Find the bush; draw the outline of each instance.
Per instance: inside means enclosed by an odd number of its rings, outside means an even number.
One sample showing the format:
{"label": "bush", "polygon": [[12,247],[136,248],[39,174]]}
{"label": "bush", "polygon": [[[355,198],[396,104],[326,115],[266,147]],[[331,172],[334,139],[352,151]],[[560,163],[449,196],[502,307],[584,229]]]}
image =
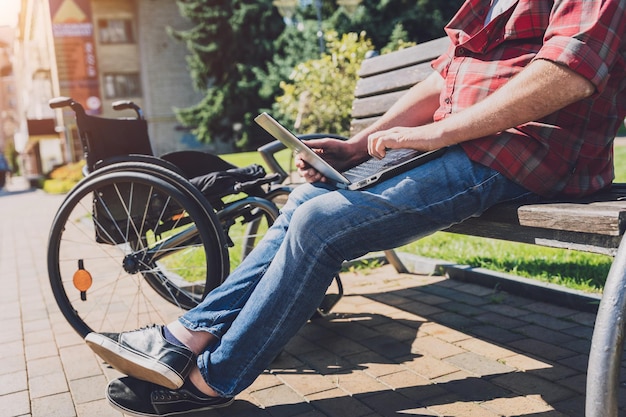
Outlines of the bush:
{"label": "bush", "polygon": [[301,134],[321,132],[348,135],[349,131],[351,112],[351,105],[353,101],[358,69],[367,52],[373,49],[371,42],[365,38],[365,34],[347,33],[339,39],[336,32],[326,33],[326,52],[320,59],[310,60],[300,64],[295,67],[290,78],[290,82],[282,82],[283,96],[277,97],[273,112],[283,121],[290,121],[296,131]]}
{"label": "bush", "polygon": [[52,194],[61,194],[69,192],[83,177],[82,171],[86,161],[80,161],[78,162],[60,166],[51,171],[46,180],[44,180],[42,188],[45,191]]}

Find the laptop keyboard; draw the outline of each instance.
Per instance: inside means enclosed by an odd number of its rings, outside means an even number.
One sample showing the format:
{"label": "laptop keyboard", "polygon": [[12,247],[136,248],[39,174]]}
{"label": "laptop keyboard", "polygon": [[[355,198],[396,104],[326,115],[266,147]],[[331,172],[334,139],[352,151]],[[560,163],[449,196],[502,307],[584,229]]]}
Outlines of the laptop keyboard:
{"label": "laptop keyboard", "polygon": [[393,149],[387,151],[385,158],[381,159],[371,158],[371,159],[344,172],[343,175],[347,177],[350,181],[367,177],[375,173],[403,162],[414,157],[422,152],[411,149]]}

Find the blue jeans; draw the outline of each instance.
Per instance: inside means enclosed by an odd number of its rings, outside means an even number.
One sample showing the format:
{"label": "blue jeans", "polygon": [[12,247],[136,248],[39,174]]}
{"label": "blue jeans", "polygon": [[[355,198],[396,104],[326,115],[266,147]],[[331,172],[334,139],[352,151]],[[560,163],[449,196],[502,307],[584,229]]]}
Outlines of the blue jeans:
{"label": "blue jeans", "polygon": [[198,365],[205,380],[220,395],[233,396],[247,388],[268,366],[287,343],[314,313],[343,262],[376,251],[398,247],[481,213],[495,203],[525,197],[532,194],[493,170],[470,161],[459,146],[449,148],[443,156],[398,176],[361,191],[338,190],[323,183],[301,185],[292,192],[279,217],[261,242],[221,286],[212,291],[201,304],[180,318],[180,322],[190,330],[208,331],[219,338],[219,342],[198,355]]}

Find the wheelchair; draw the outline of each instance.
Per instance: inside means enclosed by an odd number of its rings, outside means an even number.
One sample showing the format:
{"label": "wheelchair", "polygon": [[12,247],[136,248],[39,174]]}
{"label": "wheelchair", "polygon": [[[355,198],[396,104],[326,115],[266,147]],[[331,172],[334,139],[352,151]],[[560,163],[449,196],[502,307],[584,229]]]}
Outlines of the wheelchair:
{"label": "wheelchair", "polygon": [[133,109],[137,117],[121,118],[105,118],[86,114],[81,104],[66,96],[50,99],[49,106],[55,109],[68,107],[74,112],[79,137],[85,158],[84,177],[65,197],[52,222],[48,240],[47,263],[52,292],[63,315],[76,332],[83,337],[90,332],[119,332],[157,323],[168,323],[199,303],[207,293],[221,284],[231,269],[247,255],[276,218],[293,186],[282,184],[288,175],[270,153],[282,149],[272,144],[262,155],[274,172],[268,174],[259,166],[239,168],[212,154],[198,151],[175,152],[157,157],[153,154],[148,135],[148,125],[140,108],[130,101],[115,102],[113,106],[116,110]]}

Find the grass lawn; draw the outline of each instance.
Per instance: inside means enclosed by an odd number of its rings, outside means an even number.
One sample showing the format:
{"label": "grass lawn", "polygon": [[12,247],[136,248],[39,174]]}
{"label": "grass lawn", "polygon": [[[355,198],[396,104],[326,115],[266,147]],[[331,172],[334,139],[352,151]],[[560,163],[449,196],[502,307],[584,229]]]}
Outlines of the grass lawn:
{"label": "grass lawn", "polygon": [[[538,246],[440,232],[403,247],[398,250],[410,253],[476,267],[480,267],[562,285],[587,292],[601,292],[612,261],[611,257],[568,250],[547,248]],[[626,182],[626,147],[617,146],[615,150],[616,182]],[[256,152],[239,154],[223,155],[223,158],[238,166],[243,166],[254,162],[263,164],[260,157]],[[288,152],[280,152],[279,161],[285,166],[289,166],[290,156]]]}

